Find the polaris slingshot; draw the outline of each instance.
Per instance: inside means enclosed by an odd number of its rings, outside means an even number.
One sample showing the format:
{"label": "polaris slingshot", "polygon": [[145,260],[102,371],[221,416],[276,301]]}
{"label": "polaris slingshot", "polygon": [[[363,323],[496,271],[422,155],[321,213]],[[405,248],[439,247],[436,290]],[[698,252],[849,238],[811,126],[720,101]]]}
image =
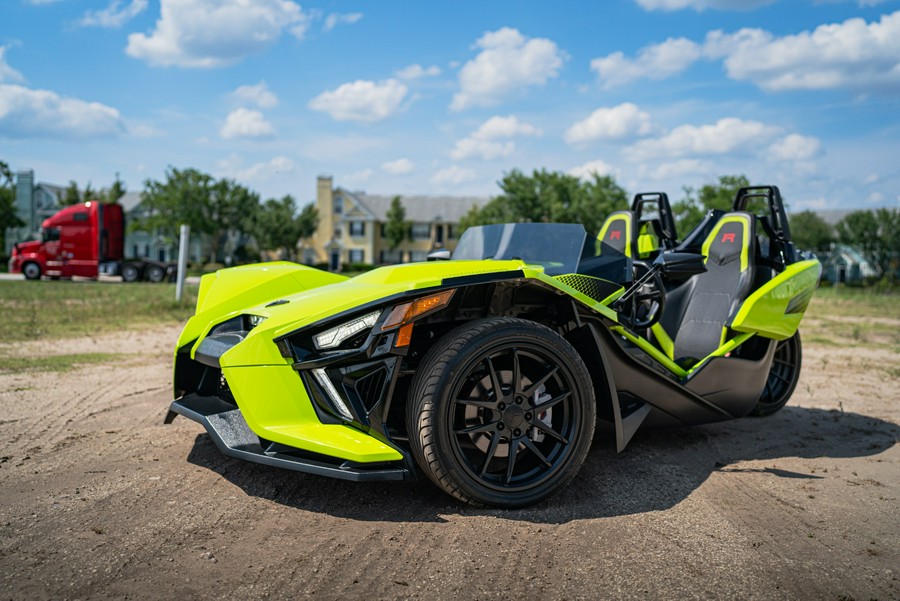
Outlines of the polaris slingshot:
{"label": "polaris slingshot", "polygon": [[778,188],[768,186],[739,190],[732,212],[713,211],[678,244],[667,198],[661,193],[637,195],[631,210],[611,213],[597,237],[578,224],[521,223],[468,228],[450,259],[388,266],[350,278],[290,263],[271,263],[224,269],[202,278],[195,315],[187,322],[175,349],[174,398],[165,422],[179,414],[202,424],[223,454],[268,465],[356,481],[411,479],[423,473],[445,492],[467,503],[517,508],[545,499],[573,479],[587,456],[597,418],[610,423],[620,452],[638,428],[698,424],[776,412],[788,401],[800,374],[801,350],[798,328],[822,271],[817,259],[803,260],[794,248]]}

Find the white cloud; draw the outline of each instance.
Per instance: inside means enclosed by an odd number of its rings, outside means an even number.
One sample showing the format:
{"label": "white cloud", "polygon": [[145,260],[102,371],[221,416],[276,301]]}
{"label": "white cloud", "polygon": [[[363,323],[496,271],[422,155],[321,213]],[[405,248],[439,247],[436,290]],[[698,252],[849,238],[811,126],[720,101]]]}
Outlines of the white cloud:
{"label": "white cloud", "polygon": [[569,170],[568,174],[583,180],[591,180],[595,176],[601,176],[616,175],[619,171],[609,164],[602,160],[598,159],[593,161],[588,162]]}
{"label": "white cloud", "polygon": [[59,96],[54,92],[46,90],[35,90],[12,84],[0,84],[0,136],[17,138],[44,137],[94,138],[116,136],[125,132],[126,128],[118,110],[104,104]]}
{"label": "white cloud", "polygon": [[690,8],[700,12],[708,8],[726,10],[747,10],[772,3],[775,0],[637,0],[638,4],[647,10],[656,10],[671,11]]}
{"label": "white cloud", "polygon": [[341,121],[374,122],[386,119],[399,111],[408,90],[407,86],[393,78],[379,82],[360,80],[344,84],[333,90],[324,92],[310,101],[308,107],[314,110],[328,113],[334,120]]}
{"label": "white cloud", "polygon": [[818,138],[796,134],[790,134],[770,145],[768,156],[776,160],[793,161],[801,161],[808,160],[820,155],[822,150],[821,146],[821,142]]}
{"label": "white cloud", "polygon": [[224,124],[220,131],[221,137],[226,139],[237,138],[250,138],[269,137],[275,135],[275,129],[270,123],[266,121],[262,113],[258,111],[250,110],[242,107],[233,111],[228,115]]}
{"label": "white cloud", "polygon": [[262,181],[279,174],[294,172],[294,163],[290,158],[283,156],[277,156],[268,161],[256,163],[245,168],[240,167],[243,162],[240,156],[232,155],[226,159],[218,162],[217,165],[221,176],[235,179],[244,182]]}
{"label": "white cloud", "polygon": [[476,178],[476,174],[472,169],[462,168],[456,165],[452,165],[436,172],[431,179],[432,183],[436,185],[447,185],[454,186],[474,180]]}
{"label": "white cloud", "polygon": [[646,174],[648,178],[656,181],[682,178],[689,175],[706,174],[713,173],[715,168],[713,162],[694,159],[679,159],[674,161],[664,162],[658,165]]}
{"label": "white cloud", "polygon": [[813,31],[779,37],[760,29],[742,29],[733,35],[714,30],[707,37],[705,48],[707,55],[714,58],[724,57],[725,70],[732,79],[750,81],[767,91],[832,89],[843,88],[866,91],[900,87],[900,10],[882,17],[880,21],[869,23],[860,18],[849,19],[842,23],[821,25]]}
{"label": "white cloud", "polygon": [[696,126],[687,124],[676,127],[672,131],[657,139],[647,139],[639,141],[624,151],[630,159],[641,160],[654,157],[668,157],[675,158],[690,155],[717,155],[728,154],[736,151],[752,153],[771,141],[782,129],[755,121],[746,121],[739,118],[731,117],[718,120],[715,124]]}
{"label": "white cloud", "polygon": [[441,75],[441,70],[438,66],[434,65],[424,68],[418,64],[412,64],[396,72],[396,75],[399,79],[410,80],[418,79],[424,77],[431,77]]}
{"label": "white cloud", "polygon": [[880,178],[878,174],[874,173],[870,173],[863,181],[863,185],[871,185],[879,181]]}
{"label": "white cloud", "polygon": [[401,158],[396,160],[383,163],[382,162],[381,169],[386,172],[393,175],[402,175],[410,173],[415,169],[414,163],[410,160],[406,158]]}
{"label": "white cloud", "polygon": [[5,53],[9,46],[4,46],[0,45],[0,82],[5,80],[20,81],[24,81],[24,76],[18,71],[9,66],[5,59]]}
{"label": "white cloud", "polygon": [[460,91],[452,98],[451,109],[460,110],[474,106],[491,106],[530,86],[543,85],[551,78],[556,77],[564,59],[564,54],[553,41],[543,38],[528,39],[515,29],[506,27],[493,32],[486,32],[474,45],[482,50],[476,57],[465,64],[459,72]]}
{"label": "white cloud", "polygon": [[306,30],[309,18],[296,3],[288,0],[161,0],[161,13],[151,34],[133,33],[128,36],[127,54],[156,66],[173,66],[203,68],[218,67],[235,63],[248,55],[260,52],[278,40],[286,29],[300,39]]}
{"label": "white cloud", "polygon": [[148,5],[148,0],[132,0],[124,6],[122,0],[112,0],[105,9],[88,11],[78,20],[77,24],[86,27],[118,28],[144,11]]}
{"label": "white cloud", "polygon": [[450,155],[455,161],[473,157],[478,157],[488,160],[510,156],[515,150],[515,145],[511,138],[523,136],[541,136],[541,131],[533,125],[519,121],[517,117],[511,115],[506,117],[494,116],[486,121],[474,132],[469,136],[457,141]]}
{"label": "white cloud", "polygon": [[878,191],[873,191],[868,195],[867,200],[870,204],[879,204],[883,203],[885,199],[885,195]]}
{"label": "white cloud", "polygon": [[593,59],[591,63],[591,69],[597,72],[606,89],[627,84],[640,79],[649,79],[658,80],[670,77],[682,72],[700,58],[702,53],[700,45],[685,38],[670,38],[661,43],[647,46],[641,49],[635,58],[628,58],[621,52],[616,52],[604,57]]}
{"label": "white cloud", "polygon": [[632,103],[625,103],[612,107],[603,107],[596,110],[584,120],[577,122],[568,128],[565,134],[565,141],[570,144],[578,144],[600,140],[610,140],[627,138],[646,135],[652,132],[649,114],[641,110]]}
{"label": "white cloud", "polygon": [[262,108],[272,108],[278,105],[279,101],[276,95],[269,90],[265,81],[262,81],[255,85],[244,85],[237,88],[233,93],[234,97],[244,102],[254,103]]}
{"label": "white cloud", "polygon": [[375,174],[374,170],[370,168],[368,168],[343,176],[341,180],[350,184],[361,184],[366,182]]}
{"label": "white cloud", "polygon": [[357,12],[355,13],[345,13],[347,14],[333,13],[329,14],[326,18],[322,29],[327,32],[331,30],[339,24],[352,24],[357,22],[363,18],[363,13]]}

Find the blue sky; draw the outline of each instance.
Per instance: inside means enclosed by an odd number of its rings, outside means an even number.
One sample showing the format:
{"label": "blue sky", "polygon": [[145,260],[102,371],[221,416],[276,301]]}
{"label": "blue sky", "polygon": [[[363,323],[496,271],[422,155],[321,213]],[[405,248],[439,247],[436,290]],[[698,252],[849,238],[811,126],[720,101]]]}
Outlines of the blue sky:
{"label": "blue sky", "polygon": [[630,193],[662,189],[678,200],[683,186],[700,186],[723,174],[745,173],[755,183],[779,184],[792,210],[900,205],[900,0],[612,0],[605,2],[467,2],[377,1],[299,3],[288,0],[3,0],[0,16],[0,158],[16,169],[33,168],[39,181],[107,186],[118,172],[130,190],[140,190],[146,178],[161,179],[168,164],[235,178],[268,198],[290,193],[303,203],[314,198],[316,174],[333,174],[337,184],[374,193],[496,194],[498,181],[508,170],[546,167],[586,177],[593,173],[612,174]]}

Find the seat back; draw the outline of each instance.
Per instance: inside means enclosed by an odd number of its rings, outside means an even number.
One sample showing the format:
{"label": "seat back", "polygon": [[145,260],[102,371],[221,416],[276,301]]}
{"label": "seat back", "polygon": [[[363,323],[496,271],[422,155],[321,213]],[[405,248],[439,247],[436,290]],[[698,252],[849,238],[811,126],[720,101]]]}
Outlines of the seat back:
{"label": "seat back", "polygon": [[[612,248],[628,257],[632,257],[632,242],[634,234],[634,215],[632,211],[628,210],[622,210],[611,213],[606,219],[602,226],[598,235],[598,241]],[[598,254],[602,254],[602,246],[598,244]]]}
{"label": "seat back", "polygon": [[751,292],[755,276],[756,235],[754,217],[747,212],[731,212],[722,216],[710,232],[702,246],[702,252],[706,257],[707,272],[692,277],[667,295],[667,305],[661,324],[673,341],[672,358],[683,364],[706,357],[724,343],[727,331],[725,324]]}

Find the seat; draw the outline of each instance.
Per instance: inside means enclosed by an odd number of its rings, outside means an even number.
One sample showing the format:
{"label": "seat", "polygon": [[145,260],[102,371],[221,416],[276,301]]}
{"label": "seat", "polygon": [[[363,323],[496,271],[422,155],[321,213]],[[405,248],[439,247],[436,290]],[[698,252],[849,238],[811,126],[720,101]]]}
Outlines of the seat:
{"label": "seat", "polygon": [[746,212],[731,212],[723,215],[711,230],[702,245],[707,271],[693,276],[684,283],[667,293],[665,310],[660,321],[650,330],[660,348],[682,367],[689,367],[706,357],[725,342],[728,331],[725,325],[753,289],[756,267],[756,241],[754,216]]}
{"label": "seat", "polygon": [[602,226],[598,235],[598,241],[603,244],[598,245],[598,254],[603,254],[602,245],[608,246],[616,251],[628,257],[632,257],[632,242],[634,230],[634,213],[629,210],[620,210],[612,213],[607,217]]}

